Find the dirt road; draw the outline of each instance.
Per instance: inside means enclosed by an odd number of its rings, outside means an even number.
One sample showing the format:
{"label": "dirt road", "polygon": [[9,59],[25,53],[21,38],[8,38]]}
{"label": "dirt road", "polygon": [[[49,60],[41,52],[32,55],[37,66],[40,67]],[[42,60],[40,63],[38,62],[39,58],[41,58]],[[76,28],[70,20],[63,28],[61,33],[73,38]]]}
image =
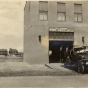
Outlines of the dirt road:
{"label": "dirt road", "polygon": [[55,87],[60,88],[83,88],[88,87],[88,75],[83,75],[81,76],[53,76],[55,77],[51,76],[33,76],[35,77],[31,76],[19,77],[0,77],[0,87],[8,88],[12,87],[11,88],[13,87],[18,88],[25,88],[23,87],[28,88],[26,87],[31,88],[35,88],[33,87],[41,88],[46,87],[53,88],[57,88]]}

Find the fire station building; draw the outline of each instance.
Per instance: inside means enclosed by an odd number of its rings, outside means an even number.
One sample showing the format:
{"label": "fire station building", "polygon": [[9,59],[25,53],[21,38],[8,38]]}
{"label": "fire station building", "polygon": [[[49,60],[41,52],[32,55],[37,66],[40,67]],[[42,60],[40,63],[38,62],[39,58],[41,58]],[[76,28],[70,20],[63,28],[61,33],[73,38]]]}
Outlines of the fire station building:
{"label": "fire station building", "polygon": [[67,50],[66,49],[70,50],[74,47],[72,46],[82,46],[83,44],[86,46],[88,46],[88,9],[88,1],[27,1],[25,5],[24,12],[24,61],[28,62],[30,64],[37,64],[54,63],[52,62],[58,63],[58,62],[61,58],[61,56],[64,56],[63,52]]}

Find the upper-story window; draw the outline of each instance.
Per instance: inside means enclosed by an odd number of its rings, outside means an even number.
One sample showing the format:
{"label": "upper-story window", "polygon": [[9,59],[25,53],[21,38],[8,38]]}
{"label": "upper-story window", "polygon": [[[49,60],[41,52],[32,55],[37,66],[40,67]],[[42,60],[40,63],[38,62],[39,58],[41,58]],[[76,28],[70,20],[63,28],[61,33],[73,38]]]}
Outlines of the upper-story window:
{"label": "upper-story window", "polygon": [[60,21],[66,21],[66,10],[65,3],[63,3],[57,2],[57,20]]}
{"label": "upper-story window", "polygon": [[48,2],[46,1],[40,1],[39,4],[39,20],[48,20]]}
{"label": "upper-story window", "polygon": [[82,22],[83,21],[82,16],[82,4],[74,4],[74,21],[77,22]]}

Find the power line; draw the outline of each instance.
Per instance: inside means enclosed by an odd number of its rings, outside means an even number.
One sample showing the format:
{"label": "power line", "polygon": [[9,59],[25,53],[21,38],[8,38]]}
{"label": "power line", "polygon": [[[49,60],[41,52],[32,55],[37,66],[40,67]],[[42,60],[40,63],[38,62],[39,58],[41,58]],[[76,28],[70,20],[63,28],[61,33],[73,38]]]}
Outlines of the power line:
{"label": "power line", "polygon": [[11,18],[0,14],[0,16],[10,19],[23,24],[23,26],[27,28],[30,27],[36,26],[37,27],[41,27],[39,26],[44,27],[44,37],[45,35],[45,25],[30,25],[26,24],[23,22],[16,20],[15,20]]}
{"label": "power line", "polygon": [[11,18],[0,14],[0,16],[13,20],[18,22],[23,23],[23,22],[16,20],[15,20]]}

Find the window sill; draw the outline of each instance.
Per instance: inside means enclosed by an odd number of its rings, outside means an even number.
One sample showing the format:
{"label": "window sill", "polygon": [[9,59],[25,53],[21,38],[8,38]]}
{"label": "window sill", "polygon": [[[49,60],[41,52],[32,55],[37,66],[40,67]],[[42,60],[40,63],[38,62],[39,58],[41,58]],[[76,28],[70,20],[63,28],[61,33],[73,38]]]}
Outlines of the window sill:
{"label": "window sill", "polygon": [[67,22],[65,21],[58,21],[57,19],[57,22]]}
{"label": "window sill", "polygon": [[47,20],[38,20],[41,21],[49,21]]}
{"label": "window sill", "polygon": [[83,21],[73,21],[76,23],[83,23]]}

